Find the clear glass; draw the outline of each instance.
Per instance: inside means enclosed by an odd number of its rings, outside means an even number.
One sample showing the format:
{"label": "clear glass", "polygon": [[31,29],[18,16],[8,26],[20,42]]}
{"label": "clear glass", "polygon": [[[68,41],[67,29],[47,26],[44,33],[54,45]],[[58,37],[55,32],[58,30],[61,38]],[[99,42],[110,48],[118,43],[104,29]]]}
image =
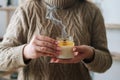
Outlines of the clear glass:
{"label": "clear glass", "polygon": [[69,36],[66,38],[57,37],[58,43],[58,44],[61,48],[61,52],[59,56],[58,57],[58,58],[63,59],[69,59],[74,58],[73,50],[74,44],[73,37]]}

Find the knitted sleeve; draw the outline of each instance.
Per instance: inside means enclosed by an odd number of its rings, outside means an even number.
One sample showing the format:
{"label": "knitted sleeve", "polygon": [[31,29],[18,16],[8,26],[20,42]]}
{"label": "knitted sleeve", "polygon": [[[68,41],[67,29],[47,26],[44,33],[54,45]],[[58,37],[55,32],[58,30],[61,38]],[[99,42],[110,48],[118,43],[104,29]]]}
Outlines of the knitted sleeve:
{"label": "knitted sleeve", "polygon": [[91,33],[92,31],[91,38],[91,46],[95,48],[94,51],[95,51],[95,55],[94,60],[90,63],[87,64],[87,67],[91,70],[97,72],[103,72],[110,68],[110,67],[112,63],[112,61],[110,53],[107,46],[106,32],[105,27],[104,20],[102,15],[99,9],[97,9],[95,14],[92,26],[92,30]]}
{"label": "knitted sleeve", "polygon": [[14,13],[11,19],[10,23],[8,27],[5,36],[4,34],[4,38],[3,40],[0,44],[0,70],[3,71],[9,71],[13,70],[22,66],[25,66],[25,64],[23,60],[23,49],[25,45],[27,38],[28,26],[27,22],[28,24],[25,12],[22,8],[23,7],[18,7]]}

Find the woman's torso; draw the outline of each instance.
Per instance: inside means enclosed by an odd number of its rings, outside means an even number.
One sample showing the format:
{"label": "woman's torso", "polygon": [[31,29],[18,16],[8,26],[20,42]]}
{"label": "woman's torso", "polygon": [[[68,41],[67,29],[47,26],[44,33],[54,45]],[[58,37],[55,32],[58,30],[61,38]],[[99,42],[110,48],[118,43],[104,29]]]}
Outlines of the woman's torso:
{"label": "woman's torso", "polygon": [[[33,60],[25,67],[23,69],[20,73],[23,73],[18,76],[18,79],[21,80],[91,80],[88,69],[83,65],[85,64],[80,61],[80,63],[72,64],[59,64],[49,63],[50,58],[48,57],[40,57],[39,59]],[[57,19],[61,21],[65,25],[66,29],[66,33],[67,31],[68,35],[73,36],[74,41],[76,46],[81,45],[90,45],[91,36],[91,32],[90,34],[92,20],[90,15],[84,11],[82,7],[83,7],[82,4],[78,3],[73,8],[65,9],[57,9],[54,14]],[[60,35],[61,35],[61,28],[60,26],[55,24],[50,20],[46,18],[46,8],[45,4],[44,4],[40,1],[36,2],[32,1],[29,3],[31,7],[29,9],[33,10],[31,11],[33,12],[27,12],[30,20],[28,24],[29,24],[29,28],[27,42],[29,43],[31,39],[34,35],[43,34],[41,35],[48,34],[46,35],[52,38],[55,38]],[[80,14],[84,14],[84,16],[82,15]]]}

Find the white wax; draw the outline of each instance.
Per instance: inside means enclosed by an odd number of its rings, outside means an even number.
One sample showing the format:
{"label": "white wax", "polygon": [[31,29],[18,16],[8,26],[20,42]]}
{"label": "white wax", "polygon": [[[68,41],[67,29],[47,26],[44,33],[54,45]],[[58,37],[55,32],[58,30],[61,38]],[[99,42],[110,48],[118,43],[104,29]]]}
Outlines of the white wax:
{"label": "white wax", "polygon": [[58,58],[63,59],[67,59],[74,58],[73,49],[72,51],[73,46],[61,46],[61,52],[59,56],[58,57]]}

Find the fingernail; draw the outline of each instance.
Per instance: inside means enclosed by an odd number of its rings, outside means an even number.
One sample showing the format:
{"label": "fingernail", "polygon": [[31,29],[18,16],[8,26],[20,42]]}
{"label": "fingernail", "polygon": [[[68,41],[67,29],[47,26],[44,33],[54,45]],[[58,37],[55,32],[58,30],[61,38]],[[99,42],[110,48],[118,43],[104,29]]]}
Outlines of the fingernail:
{"label": "fingernail", "polygon": [[55,58],[52,58],[50,61],[50,63],[53,63],[55,60]]}
{"label": "fingernail", "polygon": [[53,63],[53,60],[51,60],[50,63]]}
{"label": "fingernail", "polygon": [[57,41],[54,43],[58,45],[58,41]]}
{"label": "fingernail", "polygon": [[60,61],[58,60],[54,60],[56,61],[52,61],[49,63],[58,63]]}
{"label": "fingernail", "polygon": [[74,51],[77,49],[74,47],[73,50]]}
{"label": "fingernail", "polygon": [[57,49],[59,52],[61,49],[61,47],[58,46]]}

